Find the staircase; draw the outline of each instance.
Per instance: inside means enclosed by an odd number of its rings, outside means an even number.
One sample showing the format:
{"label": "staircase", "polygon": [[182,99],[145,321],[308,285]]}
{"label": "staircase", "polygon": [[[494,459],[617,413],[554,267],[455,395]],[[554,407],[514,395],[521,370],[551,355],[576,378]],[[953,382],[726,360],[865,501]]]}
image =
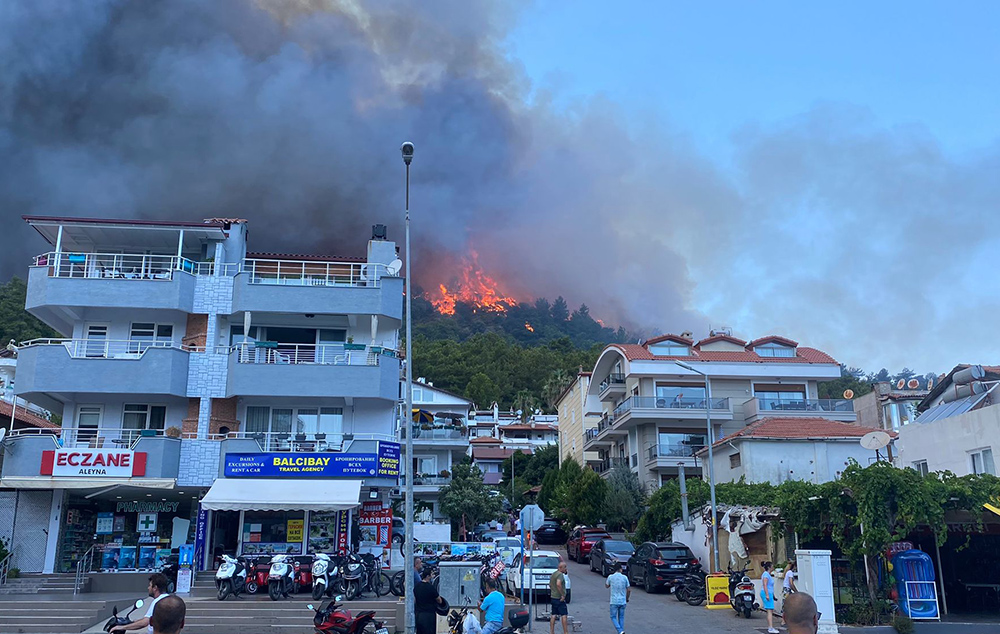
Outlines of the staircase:
{"label": "staircase", "polygon": [[[229,598],[222,602],[212,599],[194,599],[187,601],[187,611],[185,621],[184,634],[216,634],[220,632],[246,634],[299,634],[313,630],[312,620],[315,613],[307,608],[307,604],[314,603],[308,595],[296,595],[280,601],[272,601],[265,594],[243,595],[238,599]],[[396,631],[396,613],[398,602],[394,596],[389,599],[353,601],[344,603],[353,614],[369,610],[376,611],[375,619],[384,622],[390,633]],[[214,583],[211,591],[214,597]]]}
{"label": "staircase", "polygon": [[20,600],[13,598],[2,598],[0,602],[0,634],[68,634],[82,632],[104,618],[110,616],[104,601]]}
{"label": "staircase", "polygon": [[[73,594],[75,578],[74,574],[32,574],[26,573],[16,578],[8,578],[5,584],[0,587],[0,596],[7,595],[30,594]],[[85,577],[82,582],[81,592],[88,592],[90,588],[90,577]]]}

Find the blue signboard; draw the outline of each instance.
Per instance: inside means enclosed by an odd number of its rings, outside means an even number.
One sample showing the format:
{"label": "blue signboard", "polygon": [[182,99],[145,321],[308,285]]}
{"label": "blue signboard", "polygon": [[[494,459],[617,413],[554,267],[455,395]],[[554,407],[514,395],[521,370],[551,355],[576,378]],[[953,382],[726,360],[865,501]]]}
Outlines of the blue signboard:
{"label": "blue signboard", "polygon": [[207,543],[208,517],[208,511],[202,507],[199,502],[196,527],[194,552],[195,570],[201,570],[204,566],[204,553]]}
{"label": "blue signboard", "polygon": [[224,477],[293,477],[398,478],[399,474],[400,448],[398,443],[378,442],[377,454],[321,453],[229,453],[225,455]]}

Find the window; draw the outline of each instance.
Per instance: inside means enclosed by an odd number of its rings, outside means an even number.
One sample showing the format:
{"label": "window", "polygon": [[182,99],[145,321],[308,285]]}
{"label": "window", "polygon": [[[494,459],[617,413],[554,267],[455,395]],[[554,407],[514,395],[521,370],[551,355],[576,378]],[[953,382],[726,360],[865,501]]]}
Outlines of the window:
{"label": "window", "polygon": [[173,326],[170,324],[160,324],[141,322],[135,322],[131,324],[129,343],[129,352],[140,353],[153,346],[168,346],[172,341]]}
{"label": "window", "polygon": [[124,404],[122,427],[124,429],[137,430],[148,429],[163,430],[165,426],[166,406],[162,405],[134,404]]}
{"label": "window", "polygon": [[700,449],[706,445],[705,435],[699,434],[689,434],[659,431],[658,436],[658,440],[659,448],[658,455],[662,457],[676,456],[679,457],[689,457],[694,455],[694,452]]}
{"label": "window", "polygon": [[789,346],[771,342],[754,347],[754,352],[761,357],[777,357],[788,358],[795,357],[796,355],[795,349]]}
{"label": "window", "polygon": [[729,455],[730,468],[735,469],[741,467],[741,454],[738,452]]}
{"label": "window", "polygon": [[311,436],[317,434],[339,437],[343,432],[343,408],[338,407],[328,408],[278,408],[272,409],[266,406],[248,406],[246,410],[246,423],[244,428],[247,433],[304,434]]}
{"label": "window", "polygon": [[907,401],[896,403],[890,403],[883,406],[883,418],[887,429],[897,430],[902,426],[912,422],[917,417],[916,407],[916,403],[912,401]]}
{"label": "window", "polygon": [[927,461],[923,460],[924,461],[916,461],[912,463],[913,467],[920,475],[924,476],[928,475],[929,471]]}
{"label": "window", "polygon": [[972,473],[978,475],[987,474],[992,475],[996,475],[996,471],[991,448],[984,448],[970,452]]}
{"label": "window", "polygon": [[759,410],[799,410],[807,408],[806,389],[804,385],[754,385],[754,395],[758,400]]}
{"label": "window", "polygon": [[655,390],[656,392],[656,407],[685,406],[695,407],[699,404],[704,408],[705,392],[704,384],[698,385],[678,383],[674,384],[662,383],[657,383]]}
{"label": "window", "polygon": [[245,430],[248,434],[259,433],[265,433],[269,431],[270,407],[248,406],[246,412],[246,421]]}
{"label": "window", "polygon": [[423,402],[423,392],[422,388],[418,388],[414,387],[412,390],[412,398],[413,402]]}
{"label": "window", "polygon": [[427,474],[432,476],[437,474],[437,461],[435,456],[415,456],[414,460],[415,464],[414,472],[417,475]]}
{"label": "window", "polygon": [[663,356],[690,356],[690,348],[685,344],[670,341],[653,344],[647,348],[653,354]]}

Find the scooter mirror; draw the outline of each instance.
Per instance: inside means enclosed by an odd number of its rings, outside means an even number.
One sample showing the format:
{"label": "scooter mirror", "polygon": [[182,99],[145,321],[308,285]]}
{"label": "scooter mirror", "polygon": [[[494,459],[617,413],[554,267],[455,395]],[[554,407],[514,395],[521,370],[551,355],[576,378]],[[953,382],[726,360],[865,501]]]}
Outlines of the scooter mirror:
{"label": "scooter mirror", "polygon": [[315,611],[315,608],[313,604],[307,604],[307,608]]}
{"label": "scooter mirror", "polygon": [[134,608],[137,609],[143,607],[144,603],[142,599],[140,599],[135,601]]}
{"label": "scooter mirror", "polygon": [[338,595],[334,598],[336,602],[340,602],[344,600],[344,596],[342,595]]}

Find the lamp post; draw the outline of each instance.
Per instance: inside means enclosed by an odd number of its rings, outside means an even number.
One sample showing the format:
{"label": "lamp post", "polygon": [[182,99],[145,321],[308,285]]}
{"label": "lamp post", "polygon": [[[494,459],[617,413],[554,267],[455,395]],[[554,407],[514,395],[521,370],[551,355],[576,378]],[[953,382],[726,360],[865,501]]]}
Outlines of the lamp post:
{"label": "lamp post", "polygon": [[401,146],[402,159],[405,165],[405,308],[406,315],[405,372],[406,381],[405,438],[406,459],[407,463],[405,489],[405,562],[404,566],[405,610],[405,634],[415,634],[414,578],[412,572],[414,568],[413,536],[414,508],[414,476],[413,472],[412,413],[413,406],[412,395],[412,342],[411,297],[410,223],[409,202],[409,171],[415,148],[411,142],[404,142]]}
{"label": "lamp post", "polygon": [[720,570],[719,559],[716,494],[714,472],[714,458],[713,453],[714,435],[711,422],[711,389],[708,375],[685,363],[674,360],[676,365],[704,377],[706,397],[706,420],[708,439],[709,478],[712,521],[713,564],[715,572]]}

